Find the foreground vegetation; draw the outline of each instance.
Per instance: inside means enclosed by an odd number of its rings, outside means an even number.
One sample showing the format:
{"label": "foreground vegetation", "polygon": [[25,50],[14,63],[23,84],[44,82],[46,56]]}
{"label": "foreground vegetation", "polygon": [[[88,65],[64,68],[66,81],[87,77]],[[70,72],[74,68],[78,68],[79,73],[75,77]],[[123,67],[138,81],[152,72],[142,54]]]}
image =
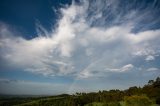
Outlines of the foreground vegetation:
{"label": "foreground vegetation", "polygon": [[77,93],[73,95],[64,94],[62,95],[53,96],[43,97],[27,97],[23,98],[18,97],[10,98],[0,98],[0,106],[156,106],[160,105],[160,78],[158,77],[155,81],[153,80],[148,81],[148,84],[144,85],[144,87],[137,87],[135,86],[125,90],[118,90],[118,89],[107,91],[106,90],[97,92],[85,93]]}

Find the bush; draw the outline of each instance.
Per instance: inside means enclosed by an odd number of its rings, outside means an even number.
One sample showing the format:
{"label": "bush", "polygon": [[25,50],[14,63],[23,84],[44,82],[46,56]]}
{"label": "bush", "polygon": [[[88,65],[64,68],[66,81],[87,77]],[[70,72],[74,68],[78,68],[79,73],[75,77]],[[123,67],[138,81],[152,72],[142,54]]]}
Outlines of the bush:
{"label": "bush", "polygon": [[124,98],[124,99],[126,106],[151,106],[152,105],[152,101],[146,96],[143,95],[139,96],[135,95],[133,96],[129,96]]}

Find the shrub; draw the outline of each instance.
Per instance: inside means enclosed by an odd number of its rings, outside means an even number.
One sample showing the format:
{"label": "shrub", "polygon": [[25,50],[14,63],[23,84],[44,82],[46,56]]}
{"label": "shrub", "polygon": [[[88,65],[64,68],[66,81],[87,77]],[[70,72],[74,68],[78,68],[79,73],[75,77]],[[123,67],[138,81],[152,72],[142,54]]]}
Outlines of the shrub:
{"label": "shrub", "polygon": [[141,96],[133,95],[134,96],[129,96],[124,98],[124,99],[126,106],[151,106],[152,105],[152,101],[146,96],[142,95]]}

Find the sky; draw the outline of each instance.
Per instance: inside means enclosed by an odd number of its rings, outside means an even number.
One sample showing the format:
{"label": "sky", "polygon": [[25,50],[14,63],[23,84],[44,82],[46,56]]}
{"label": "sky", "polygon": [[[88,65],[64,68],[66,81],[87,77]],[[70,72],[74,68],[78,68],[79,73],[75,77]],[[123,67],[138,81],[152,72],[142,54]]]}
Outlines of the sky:
{"label": "sky", "polygon": [[142,86],[148,82],[148,80],[154,79],[160,75],[160,5],[160,0],[73,0],[16,0],[12,1],[8,0],[1,0],[0,3],[0,77],[0,94],[19,95],[53,95],[65,93],[71,94],[77,92],[90,92],[102,90],[119,89],[126,89],[131,86]]}

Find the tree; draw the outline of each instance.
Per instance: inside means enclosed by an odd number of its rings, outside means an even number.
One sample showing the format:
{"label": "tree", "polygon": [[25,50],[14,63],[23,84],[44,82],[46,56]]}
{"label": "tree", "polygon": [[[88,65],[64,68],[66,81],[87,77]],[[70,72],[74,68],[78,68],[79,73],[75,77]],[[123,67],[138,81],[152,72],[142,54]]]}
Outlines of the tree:
{"label": "tree", "polygon": [[148,85],[153,85],[154,81],[155,80],[149,80],[148,83]]}

